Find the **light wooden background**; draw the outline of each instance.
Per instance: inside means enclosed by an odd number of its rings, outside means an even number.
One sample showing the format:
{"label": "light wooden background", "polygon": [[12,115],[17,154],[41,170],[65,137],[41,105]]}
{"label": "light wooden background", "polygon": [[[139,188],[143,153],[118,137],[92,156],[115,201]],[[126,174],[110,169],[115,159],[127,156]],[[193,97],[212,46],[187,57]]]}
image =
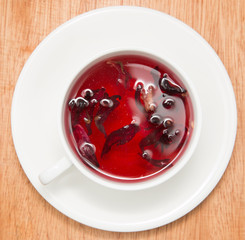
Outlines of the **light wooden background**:
{"label": "light wooden background", "polygon": [[[162,240],[171,239],[206,240],[210,239],[221,240],[245,239],[245,186],[244,182],[245,150],[245,50],[245,0],[239,0],[161,0],[142,1],[138,0],[106,0],[102,1],[90,0],[81,1],[77,0],[70,1],[66,0],[0,0],[0,240],[18,239],[22,240],[55,239],[71,239],[102,240],[121,239],[125,240],[142,239]],[[116,233],[97,230],[73,221],[60,213],[52,207],[38,194],[25,175],[18,161],[12,141],[10,123],[10,111],[12,96],[17,79],[24,64],[37,45],[53,30],[58,26],[74,16],[93,9],[113,5],[132,5],[148,7],[167,13],[181,20],[189,25],[202,35],[212,46],[221,58],[231,78],[236,96],[238,109],[238,131],[235,148],[227,170],[217,186],[207,199],[194,210],[180,219],[166,226],[147,231],[135,233]]]}

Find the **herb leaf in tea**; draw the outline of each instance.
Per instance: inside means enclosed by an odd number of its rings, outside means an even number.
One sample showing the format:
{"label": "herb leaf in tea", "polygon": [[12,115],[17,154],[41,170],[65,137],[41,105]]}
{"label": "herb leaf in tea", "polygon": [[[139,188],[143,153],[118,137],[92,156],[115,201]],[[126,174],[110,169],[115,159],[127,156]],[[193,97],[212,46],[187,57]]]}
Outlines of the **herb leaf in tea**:
{"label": "herb leaf in tea", "polygon": [[116,144],[118,145],[122,145],[127,143],[131,140],[133,139],[136,134],[140,129],[140,127],[135,124],[131,124],[124,126],[124,127],[112,132],[107,138],[104,145],[102,152],[101,157],[103,157],[103,155],[109,152],[112,146]]}

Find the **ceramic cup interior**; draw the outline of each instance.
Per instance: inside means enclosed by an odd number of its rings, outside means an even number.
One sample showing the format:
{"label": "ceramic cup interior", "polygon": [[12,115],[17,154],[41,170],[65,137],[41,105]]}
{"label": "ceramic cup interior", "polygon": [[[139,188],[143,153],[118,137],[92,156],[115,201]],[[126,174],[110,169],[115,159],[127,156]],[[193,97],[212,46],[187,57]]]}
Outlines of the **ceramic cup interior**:
{"label": "ceramic cup interior", "polygon": [[[75,165],[80,172],[90,179],[101,185],[120,190],[139,190],[153,187],[166,181],[179,172],[190,159],[195,149],[198,142],[201,129],[201,111],[198,97],[194,88],[193,84],[177,64],[163,56],[165,54],[153,53],[149,50],[142,50],[118,49],[114,49],[107,52],[101,53],[85,62],[73,77],[68,80],[66,86],[64,86],[61,96],[61,101],[58,118],[59,131],[60,137],[68,159]],[[166,171],[151,178],[148,178],[142,181],[126,181],[127,179],[122,178],[118,180],[115,176],[109,175],[98,168],[96,168],[83,158],[79,157],[71,143],[68,139],[68,134],[67,127],[65,126],[67,106],[69,95],[71,90],[76,85],[79,78],[85,71],[100,61],[111,57],[118,56],[134,55],[147,57],[161,63],[173,72],[182,82],[187,90],[191,100],[193,110],[194,122],[193,130],[190,138],[188,141],[188,145],[178,161],[174,165]]]}

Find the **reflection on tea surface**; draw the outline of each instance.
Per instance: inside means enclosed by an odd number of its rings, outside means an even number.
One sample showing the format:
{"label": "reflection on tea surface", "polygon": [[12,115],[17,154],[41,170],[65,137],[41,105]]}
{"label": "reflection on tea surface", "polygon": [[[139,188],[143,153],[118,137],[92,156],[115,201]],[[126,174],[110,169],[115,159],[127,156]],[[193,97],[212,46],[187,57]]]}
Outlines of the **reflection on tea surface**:
{"label": "reflection on tea surface", "polygon": [[185,149],[192,133],[193,121],[193,110],[189,95],[183,84],[172,71],[162,64],[150,58],[134,55],[122,55],[102,60],[94,65],[80,76],[70,93],[65,116],[68,139],[75,152],[85,164],[95,169],[97,173],[107,177],[112,177],[116,180],[140,181],[165,171],[175,164]]}

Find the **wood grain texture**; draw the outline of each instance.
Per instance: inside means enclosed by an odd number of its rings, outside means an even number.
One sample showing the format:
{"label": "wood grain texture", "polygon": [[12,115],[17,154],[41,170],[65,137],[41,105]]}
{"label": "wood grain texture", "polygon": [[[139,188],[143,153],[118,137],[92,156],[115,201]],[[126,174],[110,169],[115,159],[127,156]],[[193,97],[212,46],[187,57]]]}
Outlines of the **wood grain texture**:
{"label": "wood grain texture", "polygon": [[[102,240],[119,239],[126,240],[143,239],[161,240],[172,239],[209,239],[222,240],[245,239],[245,194],[244,173],[245,163],[244,159],[245,151],[245,66],[245,0],[225,0],[221,1],[207,0],[152,0],[148,1],[132,0],[106,0],[102,1],[88,0],[81,1],[75,0],[0,0],[0,132],[0,240],[19,239],[23,240],[36,239],[71,239]],[[207,199],[191,212],[177,221],[162,227],[147,231],[135,233],[115,233],[98,230],[78,223],[68,218],[49,205],[37,192],[25,175],[17,158],[11,136],[10,115],[12,96],[17,79],[27,59],[39,43],[54,29],[69,19],[84,12],[97,8],[115,5],[132,5],[152,8],[169,14],[183,21],[200,33],[213,47],[223,62],[232,81],[236,96],[238,111],[238,130],[235,148],[227,170],[217,186]]]}

